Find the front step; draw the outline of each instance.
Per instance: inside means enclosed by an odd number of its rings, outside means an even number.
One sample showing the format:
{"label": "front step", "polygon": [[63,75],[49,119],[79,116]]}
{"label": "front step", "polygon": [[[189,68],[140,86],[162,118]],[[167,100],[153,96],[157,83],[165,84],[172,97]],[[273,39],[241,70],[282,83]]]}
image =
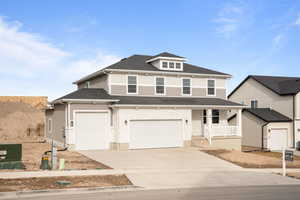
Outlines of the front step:
{"label": "front step", "polygon": [[208,141],[205,137],[199,136],[193,136],[192,138],[191,145],[195,147],[207,147],[209,146],[209,142]]}

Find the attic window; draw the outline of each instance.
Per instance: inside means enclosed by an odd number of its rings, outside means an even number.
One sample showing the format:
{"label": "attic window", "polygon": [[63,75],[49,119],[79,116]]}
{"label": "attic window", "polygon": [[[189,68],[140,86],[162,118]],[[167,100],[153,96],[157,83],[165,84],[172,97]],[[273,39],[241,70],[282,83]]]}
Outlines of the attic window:
{"label": "attic window", "polygon": [[182,66],[184,65],[180,62],[166,61],[162,61],[161,64],[161,69],[168,70],[182,70]]}
{"label": "attic window", "polygon": [[181,69],[181,63],[176,63],[176,69]]}

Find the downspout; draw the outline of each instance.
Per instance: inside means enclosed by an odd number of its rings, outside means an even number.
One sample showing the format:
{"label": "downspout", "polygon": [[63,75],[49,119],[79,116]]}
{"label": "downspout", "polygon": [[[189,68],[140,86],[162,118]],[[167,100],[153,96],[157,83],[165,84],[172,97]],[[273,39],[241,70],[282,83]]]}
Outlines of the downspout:
{"label": "downspout", "polygon": [[264,127],[270,123],[268,122],[266,123],[262,126],[262,142],[261,149],[264,150]]}

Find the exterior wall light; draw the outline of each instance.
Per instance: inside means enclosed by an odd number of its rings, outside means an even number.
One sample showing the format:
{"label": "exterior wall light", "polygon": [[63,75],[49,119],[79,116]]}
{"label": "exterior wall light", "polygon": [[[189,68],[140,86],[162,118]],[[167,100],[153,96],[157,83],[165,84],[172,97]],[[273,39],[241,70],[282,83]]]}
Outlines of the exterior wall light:
{"label": "exterior wall light", "polygon": [[128,121],[126,120],[124,122],[126,126],[128,123]]}

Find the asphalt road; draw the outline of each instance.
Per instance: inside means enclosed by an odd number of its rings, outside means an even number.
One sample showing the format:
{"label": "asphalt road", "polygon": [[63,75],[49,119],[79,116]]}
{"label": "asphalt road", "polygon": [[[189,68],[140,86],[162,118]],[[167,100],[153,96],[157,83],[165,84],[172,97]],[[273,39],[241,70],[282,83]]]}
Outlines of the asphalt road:
{"label": "asphalt road", "polygon": [[61,200],[107,200],[136,200],[134,199],[143,200],[156,200],[154,199],[163,200],[177,200],[181,199],[188,200],[253,200],[290,200],[300,199],[300,185],[279,185],[275,186],[254,186],[232,187],[223,187],[201,188],[179,189],[150,190],[125,191],[103,192],[92,193],[59,195],[55,194],[51,195],[36,197],[31,196],[29,197],[18,197],[18,199],[25,200]]}

